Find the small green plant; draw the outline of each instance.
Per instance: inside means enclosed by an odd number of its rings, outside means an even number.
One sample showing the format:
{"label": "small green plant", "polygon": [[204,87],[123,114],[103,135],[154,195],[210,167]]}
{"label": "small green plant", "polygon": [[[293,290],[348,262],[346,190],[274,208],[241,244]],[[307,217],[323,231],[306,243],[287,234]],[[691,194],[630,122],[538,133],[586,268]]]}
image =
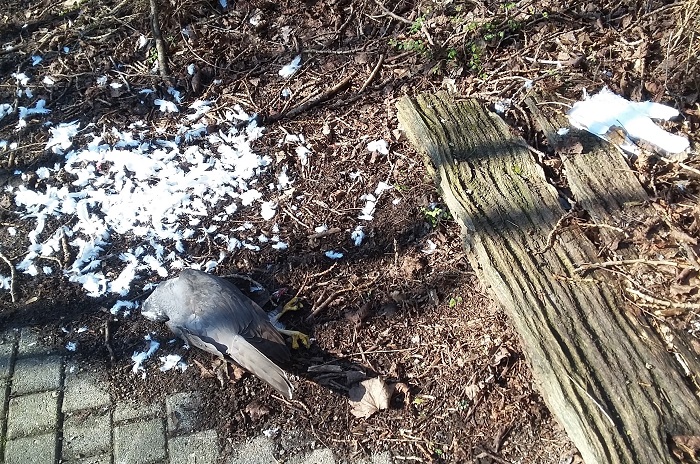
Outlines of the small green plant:
{"label": "small green plant", "polygon": [[457,49],[455,48],[449,48],[446,54],[448,62],[449,61],[455,61],[457,57],[458,53]]}
{"label": "small green plant", "polygon": [[413,22],[409,30],[409,34],[413,35],[419,32],[421,29],[425,20],[425,16],[418,16]]}
{"label": "small green plant", "polygon": [[456,296],[458,297],[451,297],[448,303],[448,304],[450,308],[454,308],[463,301],[461,296]]}
{"label": "small green plant", "polygon": [[441,221],[452,219],[451,218],[450,212],[442,208],[437,205],[432,205],[428,208],[421,208],[425,221],[433,228],[437,227]]}
{"label": "small green plant", "polygon": [[389,44],[398,50],[403,51],[415,52],[422,55],[428,53],[424,43],[420,40],[408,38],[401,40],[397,40],[393,38],[389,40]]}

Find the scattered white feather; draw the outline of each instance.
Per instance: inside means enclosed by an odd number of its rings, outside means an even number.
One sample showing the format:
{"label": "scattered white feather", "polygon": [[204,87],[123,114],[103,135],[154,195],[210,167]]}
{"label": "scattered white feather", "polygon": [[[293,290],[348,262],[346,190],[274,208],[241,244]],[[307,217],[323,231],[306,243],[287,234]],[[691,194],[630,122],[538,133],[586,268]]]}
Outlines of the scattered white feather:
{"label": "scattered white feather", "polygon": [[172,102],[166,100],[160,99],[156,99],[155,98],[154,103],[159,109],[162,112],[178,113],[179,111],[176,104]]}
{"label": "scattered white feather", "polygon": [[18,127],[21,128],[26,126],[26,118],[32,115],[37,114],[47,114],[51,112],[51,110],[45,108],[46,101],[43,99],[41,99],[36,102],[36,105],[32,108],[23,107],[19,107],[19,118]]}
{"label": "scattered white feather", "polygon": [[43,58],[40,56],[36,55],[32,55],[31,58],[32,62],[32,66],[36,66],[43,61]]}
{"label": "scattered white feather", "polygon": [[371,142],[367,144],[367,150],[371,152],[377,152],[384,155],[389,155],[389,150],[387,142],[383,139],[379,139]]}
{"label": "scattered white feather", "polygon": [[30,78],[24,73],[13,73],[11,76],[15,78],[17,83],[24,87],[25,85],[26,87],[29,82]]}
{"label": "scattered white feather", "polygon": [[40,179],[46,179],[50,176],[51,172],[48,168],[42,166],[36,170],[36,174],[39,180]]}
{"label": "scattered white feather", "polygon": [[42,83],[48,86],[52,86],[55,85],[55,80],[50,76],[45,76],[42,81]]}
{"label": "scattered white feather", "polygon": [[599,93],[585,100],[576,103],[568,113],[569,119],[573,126],[590,132],[603,138],[612,126],[621,126],[630,137],[635,140],[644,140],[669,153],[679,153],[685,151],[689,146],[688,138],[667,132],[655,124],[652,119],[668,120],[678,116],[679,112],[674,108],[654,102],[631,102],[604,87]]}
{"label": "scattered white feather", "polygon": [[182,360],[181,356],[175,354],[171,354],[159,358],[162,364],[159,369],[163,372],[168,371],[174,368],[179,369],[182,373],[188,368],[187,364]]}
{"label": "scattered white feather", "polygon": [[344,254],[343,253],[332,250],[330,250],[325,252],[325,256],[331,259],[335,260],[343,258]]}
{"label": "scattered white feather", "polygon": [[77,349],[77,342],[74,342],[70,341],[66,343],[65,347],[68,351],[75,352]]}
{"label": "scattered white feather", "polygon": [[362,226],[357,225],[351,234],[351,238],[353,241],[355,246],[360,246],[364,240],[365,234],[363,230],[363,226]]}
{"label": "scattered white feather", "polygon": [[374,194],[378,197],[385,191],[393,189],[393,186],[390,185],[384,182],[380,181],[377,186],[375,190]]}
{"label": "scattered white feather", "polygon": [[263,219],[268,220],[272,219],[276,213],[277,204],[272,201],[262,202],[261,209],[261,215]]}
{"label": "scattered white feather", "polygon": [[142,370],[142,378],[145,378],[145,370],[143,367],[143,363],[151,357],[160,346],[159,342],[152,340],[150,340],[150,336],[146,336],[146,340],[149,340],[149,347],[146,351],[140,352],[134,352],[131,358],[134,363],[131,371],[135,374]]}
{"label": "scattered white feather", "polygon": [[6,116],[10,114],[14,111],[12,105],[7,103],[3,103],[1,104],[0,105],[0,120],[1,120]]}
{"label": "scattered white feather", "polygon": [[70,123],[63,123],[49,129],[51,136],[44,149],[51,149],[54,154],[61,154],[72,145],[72,140],[78,132],[79,126],[80,125],[79,121],[74,121]]}
{"label": "scattered white feather", "polygon": [[187,71],[190,76],[192,76],[195,74],[196,70],[196,66],[193,64],[189,64],[187,67]]}
{"label": "scattered white feather", "polygon": [[105,75],[96,78],[96,82],[98,86],[103,87],[107,85],[108,77]]}
{"label": "scattered white feather", "polygon": [[494,103],[494,109],[497,113],[502,114],[510,108],[512,104],[512,100],[510,99],[503,99],[505,100],[500,100]]}
{"label": "scattered white feather", "polygon": [[432,240],[428,239],[426,242],[426,246],[420,251],[425,254],[432,254],[437,250],[437,246]]}
{"label": "scattered white feather", "polygon": [[322,233],[328,230],[328,229],[327,225],[324,224],[316,227],[315,227],[314,231],[317,233]]}
{"label": "scattered white feather", "polygon": [[144,36],[146,35],[141,34],[138,39],[137,45],[137,49],[141,49],[145,47],[148,43],[148,39]]}
{"label": "scattered white feather", "polygon": [[298,54],[290,63],[282,67],[283,68],[279,71],[279,75],[284,78],[288,78],[295,74],[301,66],[301,62],[302,56]]}
{"label": "scattered white feather", "polygon": [[288,248],[288,244],[286,242],[278,241],[272,245],[272,248],[277,250],[280,251],[285,250]]}
{"label": "scattered white feather", "polygon": [[125,310],[125,314],[131,313],[130,311],[137,308],[137,303],[135,302],[124,300],[117,300],[117,302],[111,307],[110,312],[113,315],[118,315],[120,311]]}
{"label": "scattered white feather", "polygon": [[169,87],[167,91],[176,100],[178,104],[182,104],[182,97],[181,92],[176,89],[172,87]]}

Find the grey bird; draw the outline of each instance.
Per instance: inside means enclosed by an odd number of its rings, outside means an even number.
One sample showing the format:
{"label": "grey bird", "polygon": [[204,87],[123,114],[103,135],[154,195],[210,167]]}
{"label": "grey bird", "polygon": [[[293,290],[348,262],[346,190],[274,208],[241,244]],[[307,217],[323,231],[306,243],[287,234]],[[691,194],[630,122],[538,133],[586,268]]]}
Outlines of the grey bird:
{"label": "grey bird", "polygon": [[142,315],[150,320],[165,322],[171,331],[191,345],[239,365],[270,385],[287,399],[291,399],[293,388],[285,372],[279,365],[290,361],[290,351],[283,338],[271,323],[263,309],[245,295],[234,285],[225,279],[196,270],[188,269],[182,271],[179,277],[163,281],[145,301],[142,308]]}

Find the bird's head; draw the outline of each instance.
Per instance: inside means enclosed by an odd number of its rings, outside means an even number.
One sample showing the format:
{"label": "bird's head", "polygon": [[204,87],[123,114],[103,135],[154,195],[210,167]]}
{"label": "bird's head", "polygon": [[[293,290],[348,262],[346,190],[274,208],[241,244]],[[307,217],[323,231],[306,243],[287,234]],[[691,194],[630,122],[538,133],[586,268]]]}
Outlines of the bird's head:
{"label": "bird's head", "polygon": [[169,320],[168,316],[164,310],[164,306],[158,303],[158,301],[153,301],[150,297],[142,304],[141,314],[146,318],[152,321],[161,322],[165,322]]}

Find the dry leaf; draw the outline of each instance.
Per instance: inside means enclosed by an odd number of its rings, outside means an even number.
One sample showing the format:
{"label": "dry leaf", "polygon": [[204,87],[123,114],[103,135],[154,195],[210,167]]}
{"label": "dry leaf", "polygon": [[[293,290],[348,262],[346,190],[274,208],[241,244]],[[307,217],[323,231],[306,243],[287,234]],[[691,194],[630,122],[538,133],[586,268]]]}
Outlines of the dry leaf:
{"label": "dry leaf", "polygon": [[362,418],[367,418],[379,410],[388,409],[390,401],[394,391],[394,385],[390,385],[380,378],[373,378],[361,382],[350,389],[349,394],[349,399],[351,406],[351,412],[355,417]]}
{"label": "dry leaf", "polygon": [[245,411],[251,419],[253,421],[257,421],[261,418],[265,417],[270,413],[270,409],[266,406],[256,400],[253,400],[246,406]]}
{"label": "dry leaf", "polygon": [[673,436],[672,439],[675,446],[674,454],[681,459],[683,463],[688,461],[682,458],[689,456],[693,461],[697,461],[700,450],[700,436],[682,436]]}

